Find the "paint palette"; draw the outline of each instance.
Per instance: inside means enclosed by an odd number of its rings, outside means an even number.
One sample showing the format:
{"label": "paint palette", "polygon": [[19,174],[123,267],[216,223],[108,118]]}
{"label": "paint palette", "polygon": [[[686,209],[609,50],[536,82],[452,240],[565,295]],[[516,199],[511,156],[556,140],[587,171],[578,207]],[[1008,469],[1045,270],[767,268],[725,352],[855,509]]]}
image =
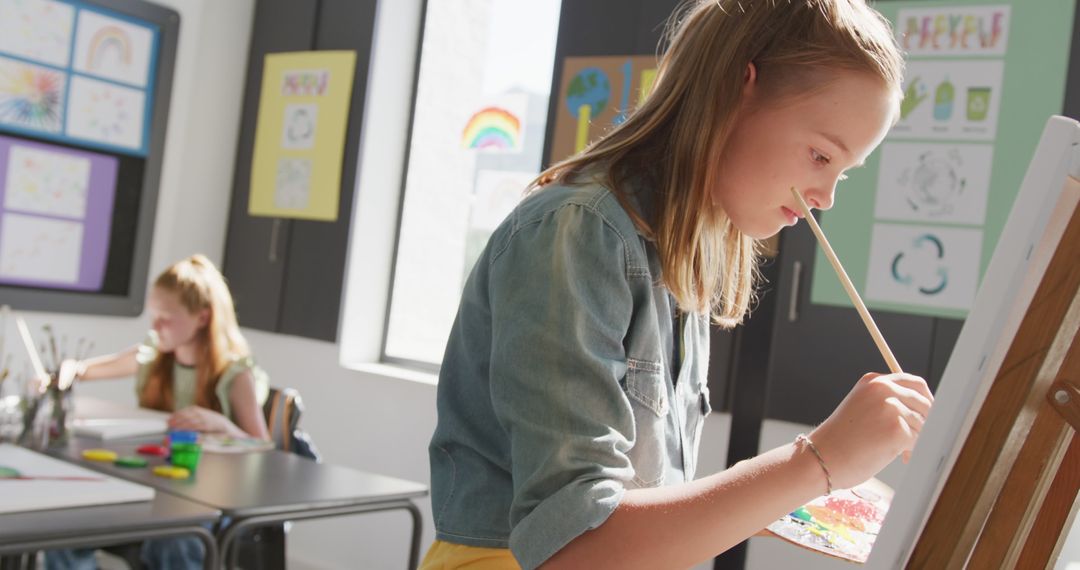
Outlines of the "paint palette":
{"label": "paint palette", "polygon": [[874,478],[854,488],[834,491],[831,495],[819,497],[769,525],[766,529],[773,534],[797,545],[843,559],[861,563],[866,562],[892,500],[893,490]]}

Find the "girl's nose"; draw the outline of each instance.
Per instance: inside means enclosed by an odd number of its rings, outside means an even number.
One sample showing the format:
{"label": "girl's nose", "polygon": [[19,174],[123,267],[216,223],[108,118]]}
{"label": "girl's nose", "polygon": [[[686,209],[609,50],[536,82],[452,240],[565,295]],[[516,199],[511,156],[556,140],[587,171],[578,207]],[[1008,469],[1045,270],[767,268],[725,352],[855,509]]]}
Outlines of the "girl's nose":
{"label": "girl's nose", "polygon": [[823,211],[828,210],[834,205],[835,183],[827,189],[813,188],[807,191],[804,197],[810,207]]}

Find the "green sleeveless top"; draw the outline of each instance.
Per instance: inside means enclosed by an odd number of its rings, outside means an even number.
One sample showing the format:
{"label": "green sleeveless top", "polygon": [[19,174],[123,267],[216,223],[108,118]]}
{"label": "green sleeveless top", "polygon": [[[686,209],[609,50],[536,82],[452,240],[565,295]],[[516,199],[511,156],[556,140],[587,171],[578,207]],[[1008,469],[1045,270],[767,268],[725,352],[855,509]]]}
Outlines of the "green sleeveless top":
{"label": "green sleeveless top", "polygon": [[[245,357],[234,357],[232,363],[222,375],[215,389],[215,393],[222,406],[221,413],[234,422],[229,397],[231,386],[237,375],[246,370],[251,370],[255,383],[256,397],[260,407],[266,400],[269,393],[269,377],[254,361],[249,355]],[[173,393],[175,411],[195,404],[196,368],[175,363],[173,371]],[[146,340],[137,348],[136,359],[138,365],[135,388],[137,398],[141,393],[147,384],[152,364],[157,355],[157,335],[151,330]]]}

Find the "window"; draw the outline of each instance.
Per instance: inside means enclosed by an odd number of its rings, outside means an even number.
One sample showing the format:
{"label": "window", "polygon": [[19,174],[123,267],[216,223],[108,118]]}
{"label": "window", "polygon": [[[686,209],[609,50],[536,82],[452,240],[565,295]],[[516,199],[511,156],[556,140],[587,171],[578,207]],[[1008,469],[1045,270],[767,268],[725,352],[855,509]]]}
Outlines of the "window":
{"label": "window", "polygon": [[464,281],[492,231],[520,199],[525,187],[540,171],[561,0],[472,0],[427,0],[407,160],[382,360],[437,367],[454,319]]}

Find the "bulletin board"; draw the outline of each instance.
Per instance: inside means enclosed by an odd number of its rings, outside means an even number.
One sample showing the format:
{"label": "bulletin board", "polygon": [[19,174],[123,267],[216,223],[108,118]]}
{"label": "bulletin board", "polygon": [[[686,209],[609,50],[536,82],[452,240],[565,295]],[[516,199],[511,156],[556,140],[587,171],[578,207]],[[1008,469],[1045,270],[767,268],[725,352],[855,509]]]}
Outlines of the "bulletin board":
{"label": "bulletin board", "polygon": [[139,0],[0,0],[0,299],[18,309],[133,315],[142,311],[179,21],[177,12]]}
{"label": "bulletin board", "polygon": [[[848,180],[839,184],[834,208],[822,214],[822,227],[869,308],[936,317],[964,318],[970,308],[1047,117],[1062,112],[1075,0],[1047,0],[1035,3],[1016,1],[935,0],[879,2],[874,6],[890,20],[907,57],[900,119],[862,168],[851,171]],[[813,303],[846,307],[850,303],[823,256],[816,256],[811,297]]]}

